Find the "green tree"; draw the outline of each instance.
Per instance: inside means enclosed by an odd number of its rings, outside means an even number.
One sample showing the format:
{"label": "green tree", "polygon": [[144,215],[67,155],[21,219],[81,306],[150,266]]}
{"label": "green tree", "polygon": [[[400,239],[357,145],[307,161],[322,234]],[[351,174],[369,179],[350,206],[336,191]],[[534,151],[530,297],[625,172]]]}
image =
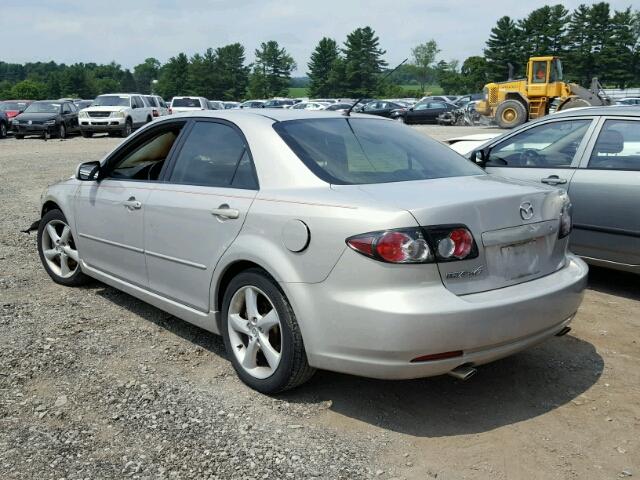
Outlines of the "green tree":
{"label": "green tree", "polygon": [[489,76],[492,81],[505,81],[508,77],[508,64],[511,63],[514,67],[516,76],[522,73],[522,65],[521,61],[522,55],[520,49],[520,31],[514,21],[509,16],[504,16],[498,20],[496,26],[492,28],[490,36],[486,43],[486,47],[484,51],[485,57],[487,61]]}
{"label": "green tree", "polygon": [[518,21],[518,26],[520,30],[520,47],[522,56],[520,63],[524,65],[530,56],[547,55],[554,55],[558,56],[562,55],[566,45],[566,27],[569,12],[561,4],[553,6],[547,5],[532,11],[525,19]]}
{"label": "green tree", "polygon": [[80,63],[69,66],[61,71],[59,82],[61,96],[68,97],[95,98],[96,90],[94,76],[86,65]]}
{"label": "green tree", "polygon": [[256,58],[249,83],[249,87],[250,95],[254,97],[267,98],[275,96],[287,95],[291,73],[296,66],[295,62],[285,49],[280,47],[276,41],[261,42],[261,47],[254,52]]}
{"label": "green tree", "polygon": [[359,28],[348,34],[346,41],[342,50],[345,61],[345,77],[344,81],[346,89],[344,95],[360,98],[374,95],[378,89],[378,75],[387,64],[381,57],[387,52],[379,48],[379,39],[368,25],[367,27]]}
{"label": "green tree", "polygon": [[464,93],[470,93],[481,92],[485,84],[488,83],[489,78],[487,60],[483,57],[477,56],[473,56],[467,58],[463,63],[460,72],[465,91]]}
{"label": "green tree", "polygon": [[218,87],[218,83],[216,65],[216,56],[212,48],[208,48],[204,55],[197,54],[193,55],[189,63],[188,70],[188,84],[187,93],[194,95],[203,96],[210,99],[217,98]]}
{"label": "green tree", "polygon": [[330,38],[324,37],[320,41],[311,54],[310,61],[307,65],[309,69],[308,74],[310,81],[308,88],[308,95],[311,97],[327,97],[339,95],[338,86],[335,82],[341,83],[334,73],[335,62],[338,60],[340,55],[337,42]]}
{"label": "green tree", "polygon": [[437,55],[440,51],[435,40],[432,39],[427,42],[418,45],[412,49],[413,66],[420,85],[420,89],[423,93],[427,83],[432,73],[431,65],[434,63]]}
{"label": "green tree", "polygon": [[45,84],[37,81],[29,80],[24,80],[14,84],[10,91],[10,97],[16,99],[24,99],[35,100],[44,99],[47,93]]}
{"label": "green tree", "polygon": [[160,70],[157,89],[158,94],[167,99],[179,95],[188,93],[188,80],[189,58],[183,53],[179,53],[176,57],[171,57],[168,61]]}
{"label": "green tree", "polygon": [[129,69],[125,69],[121,76],[119,84],[121,92],[137,92],[137,85],[135,79],[133,75]]}
{"label": "green tree", "polygon": [[161,64],[158,60],[152,57],[149,57],[142,63],[135,66],[133,70],[133,75],[136,83],[137,91],[144,94],[151,94],[151,89],[152,81],[158,79],[159,72]]}
{"label": "green tree", "polygon": [[638,38],[635,34],[634,15],[629,7],[627,10],[615,12],[610,22],[611,28],[611,34],[603,46],[598,59],[597,66],[599,72],[606,72],[606,75],[601,75],[602,80],[612,84],[619,88],[623,89],[629,86],[633,82],[635,75],[635,50],[637,46]]}
{"label": "green tree", "polygon": [[454,60],[447,62],[441,59],[436,66],[436,73],[439,85],[442,87],[444,93],[447,94],[457,95],[458,94],[467,93],[466,86],[464,79],[458,70],[458,62]]}
{"label": "green tree", "polygon": [[245,96],[248,83],[249,71],[249,67],[245,65],[245,48],[239,43],[233,43],[216,49],[216,59],[215,63],[218,79],[218,84],[217,97],[226,100],[240,100]]}

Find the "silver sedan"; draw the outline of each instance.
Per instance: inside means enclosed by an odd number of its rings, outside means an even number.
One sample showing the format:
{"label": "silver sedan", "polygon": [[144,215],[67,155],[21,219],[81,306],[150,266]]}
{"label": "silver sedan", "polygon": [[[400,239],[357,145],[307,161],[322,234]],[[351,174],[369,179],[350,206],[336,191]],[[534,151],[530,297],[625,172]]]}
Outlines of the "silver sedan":
{"label": "silver sedan", "polygon": [[79,285],[91,277],[126,292],[206,330],[222,335],[232,364],[243,381],[260,392],[273,393],[300,385],[318,368],[384,379],[414,378],[449,373],[461,379],[473,375],[476,366],[517,352],[552,336],[564,334],[580,304],[588,272],[584,262],[567,252],[571,215],[566,192],[487,174],[452,150],[397,122],[363,115],[287,110],[226,110],[175,115],[155,121],[134,134],[101,161],[80,164],[74,177],[49,187],[43,195],[37,242],[43,266],[54,281],[67,286]]}

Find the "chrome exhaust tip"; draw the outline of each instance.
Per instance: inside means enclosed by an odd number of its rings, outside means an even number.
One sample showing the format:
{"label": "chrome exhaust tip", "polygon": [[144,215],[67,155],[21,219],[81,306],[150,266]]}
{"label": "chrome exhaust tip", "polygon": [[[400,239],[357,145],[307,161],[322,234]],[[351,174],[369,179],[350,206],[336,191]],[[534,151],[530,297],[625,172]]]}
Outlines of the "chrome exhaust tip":
{"label": "chrome exhaust tip", "polygon": [[555,336],[560,337],[565,335],[571,331],[571,327],[567,326],[564,326],[558,333],[557,332]]}
{"label": "chrome exhaust tip", "polygon": [[447,373],[453,377],[463,381],[467,380],[473,376],[477,372],[476,368],[472,367],[471,365],[465,364],[466,365],[461,365],[452,370]]}

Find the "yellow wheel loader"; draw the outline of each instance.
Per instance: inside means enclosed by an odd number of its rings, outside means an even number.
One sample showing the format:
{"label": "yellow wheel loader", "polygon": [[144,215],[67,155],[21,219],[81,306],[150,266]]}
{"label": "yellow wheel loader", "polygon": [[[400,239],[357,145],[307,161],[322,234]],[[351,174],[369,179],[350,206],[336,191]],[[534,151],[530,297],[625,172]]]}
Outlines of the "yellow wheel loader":
{"label": "yellow wheel loader", "polygon": [[501,128],[513,128],[522,124],[528,120],[536,119],[548,114],[552,101],[559,99],[556,111],[579,107],[609,105],[612,101],[603,93],[599,82],[594,77],[590,90],[573,83],[563,82],[562,63],[558,57],[548,56],[530,57],[527,66],[526,78],[501,82],[488,83],[484,88],[484,99],[476,103],[476,110],[480,114],[494,119]]}

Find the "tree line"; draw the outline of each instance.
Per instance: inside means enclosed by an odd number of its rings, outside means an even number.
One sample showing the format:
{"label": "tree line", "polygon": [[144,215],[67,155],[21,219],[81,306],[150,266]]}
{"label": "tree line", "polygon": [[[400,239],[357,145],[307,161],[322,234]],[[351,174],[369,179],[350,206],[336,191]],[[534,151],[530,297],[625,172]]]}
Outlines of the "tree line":
{"label": "tree line", "polygon": [[[382,81],[380,76],[393,67],[384,60],[386,52],[380,45],[380,39],[371,27],[357,28],[347,35],[342,45],[332,38],[322,38],[311,53],[307,68],[308,96],[354,98],[384,96],[421,96],[435,85],[452,94],[479,92],[487,82],[507,80],[510,64],[515,77],[523,77],[528,57],[536,55],[557,55],[563,59],[565,79],[585,85],[596,75],[605,86],[624,88],[640,84],[640,13],[629,8],[619,11],[612,10],[607,2],[581,6],[570,12],[561,4],[545,6],[534,10],[523,19],[500,18],[492,29],[482,55],[470,57],[462,61],[439,59],[440,49],[434,39],[412,48],[409,63],[403,65],[390,77]],[[168,99],[176,95],[199,95],[211,99],[232,100],[286,96],[292,83],[291,74],[298,66],[285,48],[273,40],[262,43],[254,52],[255,62],[247,64],[244,45],[235,43],[191,55],[180,53],[163,64],[155,58],[149,58],[129,70],[114,62],[109,64],[81,63],[69,65],[46,62],[19,64],[0,62],[0,98],[19,98],[30,99],[72,97],[93,98],[99,94],[120,91],[127,92],[156,93]]]}

